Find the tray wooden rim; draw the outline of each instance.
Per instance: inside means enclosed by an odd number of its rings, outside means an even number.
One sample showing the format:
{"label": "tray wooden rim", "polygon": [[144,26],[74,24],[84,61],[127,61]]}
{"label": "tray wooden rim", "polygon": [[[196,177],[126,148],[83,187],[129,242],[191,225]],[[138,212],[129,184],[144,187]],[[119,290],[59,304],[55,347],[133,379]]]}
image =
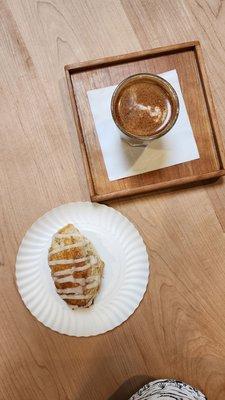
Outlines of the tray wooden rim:
{"label": "tray wooden rim", "polygon": [[[162,190],[186,185],[190,185],[195,182],[207,181],[212,179],[216,179],[225,174],[225,152],[214,104],[201,48],[200,42],[196,40],[188,42],[135,52],[81,62],[70,64],[64,67],[71,103],[74,118],[79,140],[87,180],[88,184],[91,201],[95,201],[102,202],[134,195],[145,194],[149,192]],[[196,58],[207,107],[209,117],[212,128],[212,133],[217,155],[219,161],[220,169],[207,173],[198,175],[194,175],[163,182],[156,183],[134,188],[125,189],[103,194],[96,194],[90,166],[84,140],[83,133],[71,78],[71,74],[78,73],[83,71],[97,68],[100,66],[105,67],[111,65],[122,64],[128,62],[141,60],[147,57],[163,53],[168,54],[179,52],[190,49],[195,51]]]}

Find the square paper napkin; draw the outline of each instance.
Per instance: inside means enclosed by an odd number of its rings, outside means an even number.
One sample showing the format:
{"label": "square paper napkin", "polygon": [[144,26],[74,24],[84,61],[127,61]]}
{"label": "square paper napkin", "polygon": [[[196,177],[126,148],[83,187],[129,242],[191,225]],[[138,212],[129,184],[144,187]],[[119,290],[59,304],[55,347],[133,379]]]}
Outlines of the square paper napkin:
{"label": "square paper napkin", "polygon": [[116,86],[111,86],[94,90],[91,90],[87,92],[90,105],[94,120],[96,130],[100,144],[109,180],[111,181],[167,167],[199,158],[199,154],[183,98],[176,70],[172,70],[159,75],[168,81],[174,87],[179,99],[180,109],[178,118],[174,126],[167,134],[160,138],[154,140],[146,147],[132,147],[121,139],[120,132],[112,119],[110,106],[111,98]]}

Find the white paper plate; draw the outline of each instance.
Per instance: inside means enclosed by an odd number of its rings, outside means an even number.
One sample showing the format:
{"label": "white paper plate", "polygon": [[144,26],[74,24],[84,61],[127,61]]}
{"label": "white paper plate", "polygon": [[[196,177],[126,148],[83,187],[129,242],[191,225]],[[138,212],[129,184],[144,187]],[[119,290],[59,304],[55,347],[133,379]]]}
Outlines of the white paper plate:
{"label": "white paper plate", "polygon": [[167,400],[207,400],[205,396],[200,391],[185,383],[180,381],[168,379],[162,379],[154,381],[147,384],[143,387],[128,400],[158,400],[162,399]]}
{"label": "white paper plate", "polygon": [[[16,278],[19,291],[26,306],[35,317],[46,326],[60,333],[76,336],[89,336],[103,333],[116,327],[126,320],[135,311],[143,297],[147,287],[149,272],[149,262],[145,245],[134,225],[118,212],[112,208],[103,205],[85,202],[78,202],[61,205],[47,213],[37,220],[27,232],[20,246],[16,263]],[[95,300],[94,305],[87,309],[71,310],[67,305],[57,294],[51,277],[47,259],[49,247],[54,233],[68,223],[73,223],[87,238],[91,240],[105,263],[104,275],[99,293]]]}

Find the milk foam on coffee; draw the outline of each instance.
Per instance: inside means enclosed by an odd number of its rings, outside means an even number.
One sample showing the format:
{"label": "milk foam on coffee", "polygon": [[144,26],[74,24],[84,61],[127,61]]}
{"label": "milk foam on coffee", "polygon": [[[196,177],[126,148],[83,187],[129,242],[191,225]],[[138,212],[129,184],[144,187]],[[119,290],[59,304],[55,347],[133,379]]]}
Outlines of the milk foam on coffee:
{"label": "milk foam on coffee", "polygon": [[140,78],[127,83],[119,92],[115,104],[115,114],[118,122],[124,130],[135,136],[148,136],[153,135],[161,131],[167,124],[171,117],[172,111],[172,106],[170,96],[164,87],[152,81],[145,77]]}

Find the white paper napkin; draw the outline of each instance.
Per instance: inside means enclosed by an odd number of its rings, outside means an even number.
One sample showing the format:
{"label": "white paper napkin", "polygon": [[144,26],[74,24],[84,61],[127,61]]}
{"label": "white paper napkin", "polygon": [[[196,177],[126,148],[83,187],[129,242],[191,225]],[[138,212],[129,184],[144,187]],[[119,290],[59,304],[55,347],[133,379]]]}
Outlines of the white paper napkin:
{"label": "white paper napkin", "polygon": [[112,86],[88,91],[87,93],[94,121],[109,179],[111,181],[159,169],[178,164],[199,158],[199,153],[193,133],[182,94],[176,70],[172,70],[159,75],[168,81],[174,88],[178,96],[180,105],[180,110],[178,118],[173,128],[164,136],[151,142],[147,147],[131,147],[121,139],[120,133],[112,118],[110,106],[111,98],[116,86]]}

